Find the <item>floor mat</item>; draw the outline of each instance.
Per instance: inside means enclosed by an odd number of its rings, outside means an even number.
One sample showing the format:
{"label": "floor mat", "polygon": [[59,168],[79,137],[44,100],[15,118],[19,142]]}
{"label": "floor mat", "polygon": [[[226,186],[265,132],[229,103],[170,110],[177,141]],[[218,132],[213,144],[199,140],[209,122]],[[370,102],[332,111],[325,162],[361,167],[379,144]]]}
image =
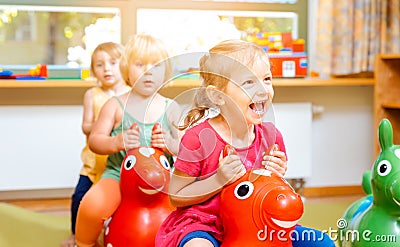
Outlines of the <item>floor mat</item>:
{"label": "floor mat", "polygon": [[19,247],[23,246],[36,247],[58,247],[61,241],[68,237],[70,227],[69,218],[64,216],[50,215],[42,213],[39,213],[18,207],[3,203],[0,203],[0,246],[5,247]]}

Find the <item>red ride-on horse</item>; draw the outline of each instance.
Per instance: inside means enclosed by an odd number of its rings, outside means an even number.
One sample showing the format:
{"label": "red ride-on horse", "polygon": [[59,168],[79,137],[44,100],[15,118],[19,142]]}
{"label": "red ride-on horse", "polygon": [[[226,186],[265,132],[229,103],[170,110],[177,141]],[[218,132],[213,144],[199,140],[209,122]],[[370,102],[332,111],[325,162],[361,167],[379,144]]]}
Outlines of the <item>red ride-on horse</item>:
{"label": "red ride-on horse", "polygon": [[242,178],[224,188],[221,193],[221,205],[220,212],[224,229],[224,238],[221,247],[240,247],[247,246],[256,247],[260,246],[288,247],[292,247],[291,234],[303,213],[303,203],[300,195],[295,192],[285,179],[266,169],[261,168],[259,169],[249,170]]}
{"label": "red ride-on horse", "polygon": [[170,165],[163,151],[157,148],[149,147],[141,147],[128,151],[122,164],[121,169],[120,183],[121,191],[121,204],[113,215],[105,225],[104,246],[109,247],[124,247],[131,246],[154,247],[155,237],[159,227],[163,221],[174,209],[169,200],[167,192],[170,179]]}

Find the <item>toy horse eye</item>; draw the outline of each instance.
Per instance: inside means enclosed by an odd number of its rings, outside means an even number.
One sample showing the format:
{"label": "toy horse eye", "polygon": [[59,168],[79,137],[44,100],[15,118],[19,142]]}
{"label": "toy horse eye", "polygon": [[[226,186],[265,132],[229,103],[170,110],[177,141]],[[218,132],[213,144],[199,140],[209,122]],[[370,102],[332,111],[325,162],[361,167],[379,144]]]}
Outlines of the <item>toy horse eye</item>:
{"label": "toy horse eye", "polygon": [[128,156],[125,160],[124,165],[125,170],[130,170],[136,163],[136,157],[132,155]]}
{"label": "toy horse eye", "polygon": [[385,176],[389,174],[391,170],[392,167],[390,162],[387,160],[382,160],[382,162],[381,160],[377,166],[377,173],[381,176]]}
{"label": "toy horse eye", "polygon": [[254,186],[251,182],[247,181],[246,181],[239,183],[235,188],[234,193],[236,197],[237,198],[241,200],[242,200],[246,199],[250,197],[254,190]]}
{"label": "toy horse eye", "polygon": [[163,166],[165,169],[170,170],[170,165],[168,159],[163,155],[161,155],[160,158],[160,162]]}

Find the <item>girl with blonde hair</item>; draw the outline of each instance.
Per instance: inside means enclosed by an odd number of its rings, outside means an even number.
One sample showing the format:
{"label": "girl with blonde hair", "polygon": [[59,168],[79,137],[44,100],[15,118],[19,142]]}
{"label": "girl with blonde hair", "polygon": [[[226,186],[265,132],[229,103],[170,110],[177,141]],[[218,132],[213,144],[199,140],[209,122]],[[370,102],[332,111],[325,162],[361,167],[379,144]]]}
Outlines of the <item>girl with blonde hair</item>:
{"label": "girl with blonde hair", "polygon": [[[100,110],[107,100],[114,96],[128,92],[130,89],[123,80],[119,69],[120,60],[124,49],[122,45],[112,42],[107,42],[98,45],[93,52],[91,58],[91,70],[93,77],[97,79],[98,86],[89,89],[85,92],[83,100],[83,113],[82,130],[85,135],[87,140],[93,126],[99,115]],[[80,172],[79,179],[72,196],[71,205],[71,235],[59,245],[62,247],[75,247],[75,230],[77,213],[81,201],[83,197],[93,184],[95,184],[100,178],[106,165],[106,160],[107,156],[103,155],[97,155],[90,150],[87,142],[81,153],[81,157],[83,164]]]}
{"label": "girl with blonde hair", "polygon": [[[188,112],[187,116],[181,128],[187,130],[182,138],[169,188],[170,200],[177,209],[170,214],[160,227],[156,237],[156,247],[208,247],[219,246],[223,241],[224,233],[220,215],[220,193],[225,186],[230,184],[237,180],[245,174],[247,170],[254,168],[265,168],[282,176],[286,173],[287,165],[287,159],[285,147],[282,135],[271,123],[263,123],[262,119],[267,112],[274,96],[271,68],[267,54],[259,47],[251,43],[239,40],[226,40],[213,47],[200,59],[200,75],[203,84],[197,94],[194,108]],[[326,235],[325,238],[309,241],[305,240],[293,241],[293,246],[329,246],[334,246],[333,242]],[[226,145],[232,146],[235,151],[223,158],[223,151]]]}
{"label": "girl with blonde hair", "polygon": [[[165,79],[169,77],[171,69],[168,60],[168,51],[159,40],[151,36],[143,34],[139,34],[132,37],[125,46],[125,51],[120,63],[122,76],[126,83],[132,87],[132,91],[109,99],[102,109],[89,137],[89,146],[95,153],[108,155],[107,165],[100,181],[89,190],[82,200],[78,213],[76,232],[76,242],[79,247],[96,246],[96,240],[101,233],[104,221],[112,215],[120,204],[121,198],[119,183],[120,173],[120,167],[127,150],[144,146],[151,146],[163,149],[170,156],[177,153],[178,145],[178,130],[174,127],[178,123],[173,111],[166,110],[177,105],[173,101],[159,94],[158,91],[163,84]],[[160,123],[161,127],[152,130],[155,123]]]}

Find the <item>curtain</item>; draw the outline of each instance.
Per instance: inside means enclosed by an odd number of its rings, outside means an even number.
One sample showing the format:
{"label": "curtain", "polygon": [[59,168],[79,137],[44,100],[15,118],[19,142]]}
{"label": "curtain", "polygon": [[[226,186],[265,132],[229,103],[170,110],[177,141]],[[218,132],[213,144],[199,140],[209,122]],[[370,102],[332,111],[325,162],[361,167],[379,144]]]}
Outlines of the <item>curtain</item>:
{"label": "curtain", "polygon": [[374,68],[375,55],[379,53],[400,53],[400,0],[319,0],[318,5],[317,20],[317,46],[316,65],[322,75],[332,75],[334,76],[356,74],[363,72],[373,72]]}

